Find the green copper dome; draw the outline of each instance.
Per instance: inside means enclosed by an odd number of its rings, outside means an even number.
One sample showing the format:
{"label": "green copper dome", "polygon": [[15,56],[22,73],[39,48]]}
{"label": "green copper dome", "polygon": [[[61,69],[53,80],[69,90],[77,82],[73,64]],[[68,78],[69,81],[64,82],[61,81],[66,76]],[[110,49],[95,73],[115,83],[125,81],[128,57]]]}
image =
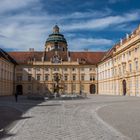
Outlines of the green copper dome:
{"label": "green copper dome", "polygon": [[59,33],[59,28],[56,24],[53,28],[53,33],[49,35],[48,39],[47,39],[46,43],[51,42],[63,42],[67,44],[67,42],[63,35]]}
{"label": "green copper dome", "polygon": [[67,42],[63,35],[58,33],[59,34],[54,34],[54,33],[50,35],[49,36],[46,42],[46,43],[49,42],[62,42],[67,43]]}

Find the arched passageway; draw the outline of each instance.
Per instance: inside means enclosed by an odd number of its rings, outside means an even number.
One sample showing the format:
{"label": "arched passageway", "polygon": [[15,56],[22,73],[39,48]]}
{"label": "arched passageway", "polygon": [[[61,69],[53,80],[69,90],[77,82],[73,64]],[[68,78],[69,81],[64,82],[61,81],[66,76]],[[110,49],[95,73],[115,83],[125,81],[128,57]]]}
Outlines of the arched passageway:
{"label": "arched passageway", "polygon": [[96,92],[96,85],[95,84],[91,84],[90,87],[90,94],[95,94]]}
{"label": "arched passageway", "polygon": [[123,91],[123,95],[126,95],[126,88],[127,90],[126,84],[126,80],[123,80],[122,83]]}

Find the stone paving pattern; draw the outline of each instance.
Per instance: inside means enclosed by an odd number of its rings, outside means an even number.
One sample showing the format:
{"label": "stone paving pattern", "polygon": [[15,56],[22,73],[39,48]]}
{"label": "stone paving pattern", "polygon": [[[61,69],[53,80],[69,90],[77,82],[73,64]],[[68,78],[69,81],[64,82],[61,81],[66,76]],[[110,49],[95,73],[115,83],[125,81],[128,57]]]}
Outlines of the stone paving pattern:
{"label": "stone paving pattern", "polygon": [[[12,102],[8,102],[9,105],[17,108],[23,111],[26,111],[23,116],[24,119],[20,120],[14,128],[8,133],[13,133],[14,135],[5,139],[10,140],[130,140],[129,135],[122,133],[119,128],[116,128],[114,124],[113,126],[109,123],[113,121],[113,118],[110,117],[111,120],[108,123],[104,117],[102,121],[101,117],[105,115],[107,116],[111,116],[111,112],[107,115],[104,111],[100,111],[101,109],[111,105],[115,105],[127,102],[127,103],[136,102],[136,101],[140,103],[140,98],[133,97],[111,96],[89,96],[89,99],[81,100],[73,100],[61,101],[63,100],[46,101],[41,103],[32,101],[21,100],[17,104]],[[6,105],[7,101],[0,101],[0,104]],[[98,109],[100,113],[98,117]],[[139,119],[140,121],[140,118],[136,118]],[[125,110],[128,111],[130,110]]]}

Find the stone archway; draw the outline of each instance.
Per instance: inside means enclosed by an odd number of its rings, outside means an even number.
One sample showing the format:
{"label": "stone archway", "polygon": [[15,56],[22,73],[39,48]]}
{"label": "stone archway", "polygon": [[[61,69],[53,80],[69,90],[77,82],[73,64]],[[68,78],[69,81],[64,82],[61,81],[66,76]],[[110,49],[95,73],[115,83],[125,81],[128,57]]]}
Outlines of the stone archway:
{"label": "stone archway", "polygon": [[123,93],[124,97],[125,96],[127,91],[125,90],[127,89],[126,80],[124,80],[122,81]]}
{"label": "stone archway", "polygon": [[18,95],[22,95],[23,93],[23,86],[21,85],[17,85],[16,88],[16,92]]}
{"label": "stone archway", "polygon": [[96,85],[95,84],[91,84],[90,87],[90,94],[95,94],[96,92]]}

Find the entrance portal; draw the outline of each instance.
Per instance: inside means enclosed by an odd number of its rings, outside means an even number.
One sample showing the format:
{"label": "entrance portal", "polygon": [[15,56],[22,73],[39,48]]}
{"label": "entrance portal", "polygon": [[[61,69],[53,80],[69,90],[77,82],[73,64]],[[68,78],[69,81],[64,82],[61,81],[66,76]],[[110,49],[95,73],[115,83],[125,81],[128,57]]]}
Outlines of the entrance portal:
{"label": "entrance portal", "polygon": [[122,81],[123,89],[123,95],[126,95],[126,80],[124,80]]}
{"label": "entrance portal", "polygon": [[22,85],[17,85],[16,88],[16,92],[18,95],[22,95],[23,93],[23,89]]}
{"label": "entrance portal", "polygon": [[90,94],[95,94],[96,92],[96,85],[95,84],[91,84],[90,87]]}

